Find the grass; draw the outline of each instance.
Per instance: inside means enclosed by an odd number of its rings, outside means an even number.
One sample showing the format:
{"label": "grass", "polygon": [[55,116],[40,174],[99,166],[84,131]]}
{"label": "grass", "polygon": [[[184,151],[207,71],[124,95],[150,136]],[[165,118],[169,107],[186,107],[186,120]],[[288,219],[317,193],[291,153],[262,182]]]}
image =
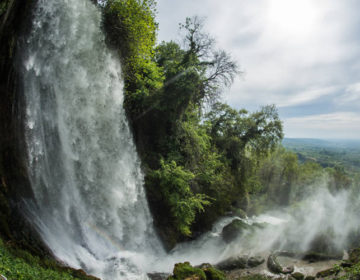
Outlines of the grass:
{"label": "grass", "polygon": [[6,244],[0,239],[0,274],[4,276],[9,280],[40,280],[38,279],[47,280],[57,280],[86,279],[96,279],[82,274],[81,272],[68,268],[61,267],[54,261],[48,259],[44,260],[27,252],[19,249],[14,248]]}

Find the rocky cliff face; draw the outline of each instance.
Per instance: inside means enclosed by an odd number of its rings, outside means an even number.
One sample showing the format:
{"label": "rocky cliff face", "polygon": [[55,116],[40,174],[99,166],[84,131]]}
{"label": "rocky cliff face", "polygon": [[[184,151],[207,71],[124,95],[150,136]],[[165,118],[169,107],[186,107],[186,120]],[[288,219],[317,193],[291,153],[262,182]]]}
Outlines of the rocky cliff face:
{"label": "rocky cliff face", "polygon": [[21,41],[23,36],[30,28],[31,9],[35,1],[31,0],[4,0],[0,6],[0,136],[0,233],[3,238],[14,241],[21,246],[39,252],[44,252],[43,247],[41,243],[22,216],[21,205],[22,198],[32,196],[32,194],[24,161],[24,144],[22,132],[22,92],[17,63],[17,55],[21,50]]}

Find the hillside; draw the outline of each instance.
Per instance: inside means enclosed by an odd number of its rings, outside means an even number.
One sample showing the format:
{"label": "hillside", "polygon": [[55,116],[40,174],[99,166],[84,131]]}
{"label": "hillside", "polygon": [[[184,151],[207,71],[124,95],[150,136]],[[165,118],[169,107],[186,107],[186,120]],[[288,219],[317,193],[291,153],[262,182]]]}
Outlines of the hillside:
{"label": "hillside", "polygon": [[303,162],[308,161],[314,161],[325,167],[336,167],[343,166],[347,172],[353,173],[360,172],[360,140],[327,140],[321,139],[299,138],[285,138],[282,143],[283,143],[284,147],[294,152],[298,155],[299,160]]}

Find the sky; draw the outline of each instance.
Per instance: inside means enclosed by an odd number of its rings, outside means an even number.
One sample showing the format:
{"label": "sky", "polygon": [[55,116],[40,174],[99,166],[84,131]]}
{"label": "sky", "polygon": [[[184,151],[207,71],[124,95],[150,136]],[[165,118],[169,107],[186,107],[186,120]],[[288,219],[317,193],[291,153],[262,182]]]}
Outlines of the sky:
{"label": "sky", "polygon": [[354,0],[185,0],[157,0],[157,20],[159,24],[158,42],[172,40],[180,42],[178,27],[180,22],[184,22],[185,18],[196,15],[205,18],[205,31],[215,38],[219,48],[226,50],[239,65],[243,73],[237,77],[231,88],[224,91],[223,101],[237,109],[244,108],[250,111],[255,111],[266,104],[276,104],[284,126],[285,137],[304,138],[343,139],[360,139],[360,0]]}

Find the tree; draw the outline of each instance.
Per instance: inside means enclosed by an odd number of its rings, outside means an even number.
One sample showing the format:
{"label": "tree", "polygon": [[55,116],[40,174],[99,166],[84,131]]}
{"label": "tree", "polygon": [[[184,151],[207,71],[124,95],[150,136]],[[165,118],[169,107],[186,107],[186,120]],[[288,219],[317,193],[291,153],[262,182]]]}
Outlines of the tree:
{"label": "tree", "polygon": [[161,70],[153,60],[156,40],[156,33],[158,26],[155,20],[155,0],[107,0],[104,5],[104,27],[106,31],[108,43],[117,49],[121,58],[123,67],[126,93],[125,99],[127,112],[137,115],[141,113],[143,104],[145,98],[162,87],[163,83],[163,76]]}
{"label": "tree", "polygon": [[194,178],[194,174],[189,171],[185,170],[180,166],[178,166],[174,160],[166,164],[162,159],[161,161],[161,168],[153,171],[149,174],[149,179],[153,181],[153,185],[157,185],[159,189],[157,190],[167,203],[170,210],[170,214],[172,218],[172,222],[179,232],[184,235],[190,235],[191,233],[190,227],[194,220],[197,212],[205,211],[203,207],[210,204],[209,197],[203,194],[194,194],[190,187],[191,182]]}
{"label": "tree", "polygon": [[219,103],[215,103],[209,113],[205,115],[204,121],[207,127],[209,133],[216,145],[221,150],[228,150],[229,157],[234,157],[236,152],[245,152],[245,149],[250,149],[251,152],[258,155],[265,154],[269,151],[275,148],[283,137],[282,128],[282,124],[279,118],[276,107],[273,105],[263,107],[260,111],[250,114],[244,109],[237,111],[226,104]]}
{"label": "tree", "polygon": [[196,16],[190,18],[186,18],[185,24],[180,24],[180,28],[185,31],[184,42],[186,46],[186,53],[184,57],[184,63],[193,63],[198,72],[202,76],[201,83],[195,101],[196,102],[202,101],[205,97],[205,101],[212,102],[216,101],[223,86],[231,86],[235,76],[240,73],[237,63],[232,60],[230,55],[223,50],[217,50],[215,47],[215,40],[207,33],[203,31],[204,27],[204,20]]}
{"label": "tree", "polygon": [[180,29],[184,32],[183,38],[185,47],[182,49],[179,45],[174,42],[166,43],[162,43],[157,49],[156,60],[158,64],[164,68],[166,75],[166,79],[168,83],[174,82],[185,75],[193,74],[198,77],[197,82],[193,83],[194,88],[188,101],[198,105],[208,102],[213,103],[218,99],[221,89],[232,84],[234,78],[239,72],[237,63],[232,60],[230,55],[223,50],[217,50],[215,47],[215,40],[207,33],[203,31],[205,21],[196,16],[192,18],[186,18],[185,23],[180,25]]}
{"label": "tree", "polygon": [[204,116],[204,123],[215,147],[223,156],[222,161],[229,166],[234,177],[234,192],[243,196],[249,192],[256,191],[260,187],[256,178],[256,169],[258,166],[259,158],[264,157],[277,146],[283,137],[282,130],[282,125],[275,106],[265,106],[260,111],[250,114],[244,109],[238,111],[225,104],[219,103],[215,103],[212,107],[211,111]]}

